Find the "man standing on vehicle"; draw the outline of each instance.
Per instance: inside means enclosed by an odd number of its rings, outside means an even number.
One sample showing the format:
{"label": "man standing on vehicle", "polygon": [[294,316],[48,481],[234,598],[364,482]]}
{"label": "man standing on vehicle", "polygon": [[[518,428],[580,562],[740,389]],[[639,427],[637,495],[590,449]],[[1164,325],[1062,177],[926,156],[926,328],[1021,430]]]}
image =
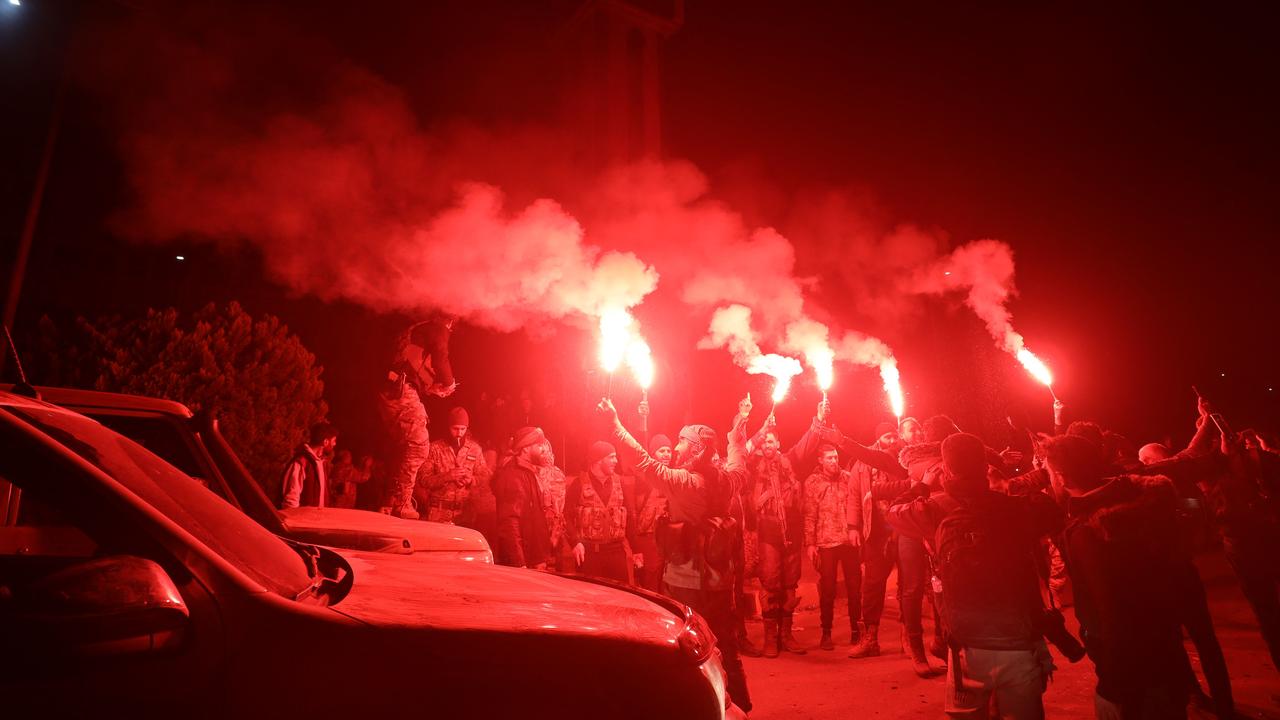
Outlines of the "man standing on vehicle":
{"label": "man standing on vehicle", "polygon": [[564,531],[567,544],[571,547],[577,570],[581,574],[610,579],[623,583],[629,582],[628,546],[635,546],[634,525],[635,511],[631,488],[624,486],[622,478],[615,471],[618,464],[617,452],[611,443],[600,441],[588,448],[588,469],[570,482],[567,488],[564,509]]}
{"label": "man standing on vehicle", "polygon": [[426,509],[426,520],[452,524],[465,509],[473,486],[486,480],[490,473],[483,456],[483,450],[469,435],[469,416],[466,408],[454,407],[449,414],[449,437],[432,441],[427,461],[419,471],[415,488],[415,498],[421,507]]}
{"label": "man standing on vehicle", "polygon": [[545,570],[551,552],[549,531],[546,518],[544,498],[539,483],[539,470],[549,462],[543,447],[547,441],[541,429],[534,427],[523,427],[514,434],[512,448],[515,456],[499,470],[494,479],[498,518],[498,537],[497,560],[499,564]]}
{"label": "man standing on vehicle", "polygon": [[663,582],[666,595],[691,607],[704,617],[717,639],[723,658],[729,696],[742,710],[750,712],[751,704],[744,669],[738,654],[732,602],[736,532],[728,510],[733,489],[745,481],[745,433],[741,429],[752,407],[749,399],[742,400],[729,443],[728,458],[721,470],[714,464],[716,432],[706,425],[687,425],[679,433],[672,466],[655,459],[621,424],[611,400],[601,399],[599,410],[609,418],[616,438],[633,452],[638,459],[636,469],[642,472],[652,471],[668,500],[668,522],[660,526],[657,534],[666,559]]}
{"label": "man standing on vehicle", "polygon": [[378,395],[378,412],[392,436],[393,454],[388,468],[389,494],[387,501],[391,514],[408,519],[417,519],[421,516],[413,506],[413,493],[419,470],[427,459],[429,451],[428,417],[422,399],[429,394],[445,398],[456,388],[448,357],[448,343],[453,321],[450,316],[416,323],[399,336],[389,369]]}
{"label": "man standing on vehicle", "polygon": [[300,445],[285,468],[275,500],[280,508],[294,508],[303,506],[324,507],[327,489],[327,480],[324,459],[336,447],[338,434],[335,428],[327,423],[320,423],[311,428],[308,442]]}

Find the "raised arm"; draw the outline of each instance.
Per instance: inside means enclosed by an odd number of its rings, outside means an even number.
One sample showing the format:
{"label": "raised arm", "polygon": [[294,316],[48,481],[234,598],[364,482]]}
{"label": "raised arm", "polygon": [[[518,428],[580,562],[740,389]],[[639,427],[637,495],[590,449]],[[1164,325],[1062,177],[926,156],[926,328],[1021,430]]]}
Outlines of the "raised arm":
{"label": "raised arm", "polygon": [[598,404],[597,410],[611,419],[614,437],[633,452],[638,459],[635,467],[639,472],[652,471],[660,483],[668,489],[698,486],[701,482],[699,476],[685,469],[674,469],[649,455],[647,451],[626,429],[619,420],[616,409],[607,397]]}

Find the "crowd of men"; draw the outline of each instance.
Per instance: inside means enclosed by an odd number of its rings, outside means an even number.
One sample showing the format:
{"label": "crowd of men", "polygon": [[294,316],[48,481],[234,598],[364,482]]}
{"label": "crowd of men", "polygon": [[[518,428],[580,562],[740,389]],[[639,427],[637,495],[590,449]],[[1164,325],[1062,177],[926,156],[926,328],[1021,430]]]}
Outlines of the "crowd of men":
{"label": "crowd of men", "polygon": [[[557,466],[548,437],[534,424],[514,430],[500,457],[471,438],[469,412],[457,406],[448,413],[449,435],[426,444],[425,413],[384,391],[389,426],[403,442],[385,473],[392,479],[382,509],[399,516],[466,525],[484,532],[502,565],[596,576],[663,593],[700,611],[718,638],[734,702],[746,711],[752,708],[740,654],[769,657],[808,652],[792,633],[802,564],[810,561],[819,575],[820,650],[833,651],[837,580],[842,576],[848,605],[850,659],[878,656],[888,576],[896,570],[903,644],[915,672],[923,678],[945,676],[945,710],[959,717],[1043,718],[1042,696],[1054,667],[1048,643],[1073,662],[1088,656],[1097,675],[1095,705],[1097,718],[1183,718],[1191,701],[1226,719],[1235,713],[1229,676],[1191,552],[1198,507],[1207,507],[1275,664],[1280,665],[1280,475],[1280,454],[1254,433],[1233,433],[1202,399],[1192,442],[1179,452],[1160,444],[1136,445],[1087,421],[1061,427],[1061,404],[1054,435],[1026,433],[1026,451],[997,452],[944,416],[882,424],[866,446],[840,432],[824,399],[807,429],[786,452],[772,414],[750,435],[751,400],[744,398],[723,436],[710,425],[688,424],[675,435],[632,436],[607,398],[598,407],[611,429],[588,448],[586,470],[570,478]],[[280,503],[316,504],[325,496],[325,457],[337,433],[320,425],[282,476]],[[1209,688],[1203,692],[1183,645],[1184,630],[1196,647]],[[746,620],[758,611],[763,622],[761,645],[748,636]],[[1079,630],[1067,628],[1059,608],[1074,604]],[[934,633],[925,643],[924,600],[930,599]],[[413,388],[411,370],[387,382]],[[439,373],[421,391],[440,394]]]}

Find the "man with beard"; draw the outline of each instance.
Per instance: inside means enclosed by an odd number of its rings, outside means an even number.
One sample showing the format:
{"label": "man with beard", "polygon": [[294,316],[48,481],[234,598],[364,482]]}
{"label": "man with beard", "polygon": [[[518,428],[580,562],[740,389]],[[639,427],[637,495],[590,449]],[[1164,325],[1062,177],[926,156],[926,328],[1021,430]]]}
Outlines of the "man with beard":
{"label": "man with beard", "polygon": [[[633,551],[638,557],[641,564],[635,583],[643,588],[656,592],[660,590],[663,561],[655,537],[655,530],[660,518],[665,518],[668,514],[667,500],[654,471],[650,470],[637,473],[635,480],[637,512],[635,524]],[[659,434],[652,437],[649,442],[649,452],[659,463],[670,466],[672,459],[672,443],[666,435]]]}
{"label": "man with beard", "polygon": [[714,464],[716,432],[706,425],[687,425],[679,433],[671,466],[656,460],[621,424],[611,400],[602,399],[598,407],[613,425],[615,438],[633,452],[638,459],[636,467],[641,472],[652,470],[668,500],[669,514],[667,523],[660,525],[657,535],[667,561],[663,574],[664,593],[691,607],[705,618],[721,649],[729,696],[743,711],[750,712],[751,704],[744,671],[737,649],[732,601],[736,533],[729,509],[734,486],[744,479],[745,435],[741,429],[751,408],[750,399],[742,400],[729,444],[727,461],[721,470]]}
{"label": "man with beard", "polygon": [[775,658],[783,650],[796,654],[805,654],[805,650],[792,633],[793,614],[798,602],[796,591],[800,579],[804,537],[804,489],[793,468],[813,454],[822,439],[829,403],[822,401],[811,426],[791,450],[782,454],[773,414],[769,416],[764,427],[748,445],[757,447],[748,460],[750,497],[749,513],[755,516],[759,540],[760,574],[765,635],[763,651],[765,657]]}
{"label": "man with beard", "polygon": [[590,576],[610,579],[622,583],[630,582],[628,548],[634,545],[635,508],[631,491],[616,472],[618,457],[614,445],[599,440],[588,449],[588,469],[568,484],[564,508],[564,529],[566,543],[571,547],[577,572]]}
{"label": "man with beard", "polygon": [[481,447],[469,435],[469,415],[463,407],[454,407],[449,414],[449,436],[432,442],[427,461],[420,470],[415,490],[415,496],[421,508],[425,508],[427,520],[452,524],[467,508],[472,487],[487,480],[490,472],[485,463]]}
{"label": "man with beard", "polygon": [[336,447],[338,434],[335,428],[327,423],[319,423],[311,428],[307,443],[299,445],[283,473],[276,501],[279,508],[296,508],[302,506],[325,507],[328,483],[326,460]]}
{"label": "man with beard", "polygon": [[545,502],[539,482],[539,471],[549,463],[545,450],[546,439],[540,428],[524,426],[513,435],[512,449],[515,456],[498,471],[494,479],[498,518],[498,534],[497,563],[505,565],[545,570],[551,552],[549,531],[545,513]]}
{"label": "man with beard", "polygon": [[386,377],[378,394],[378,412],[391,435],[393,450],[388,472],[390,486],[387,505],[391,514],[408,519],[419,519],[420,513],[414,508],[413,495],[420,467],[426,462],[430,448],[427,413],[423,401],[426,395],[448,397],[456,387],[448,357],[448,342],[454,318],[442,317],[413,324],[399,336]]}

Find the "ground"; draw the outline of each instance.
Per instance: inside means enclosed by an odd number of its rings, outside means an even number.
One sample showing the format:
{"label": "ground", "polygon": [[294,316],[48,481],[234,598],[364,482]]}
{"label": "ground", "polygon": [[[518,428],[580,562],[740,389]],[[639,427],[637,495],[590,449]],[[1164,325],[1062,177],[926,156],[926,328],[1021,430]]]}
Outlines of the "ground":
{"label": "ground", "polygon": [[[943,679],[923,680],[914,675],[900,646],[898,615],[892,578],[880,637],[882,656],[863,660],[849,660],[848,617],[838,600],[835,623],[835,651],[817,650],[820,632],[814,578],[806,576],[801,587],[801,610],[796,617],[796,637],[810,649],[805,656],[785,655],[776,659],[744,658],[755,709],[750,716],[753,720],[801,720],[825,718],[936,718],[942,715]],[[1274,667],[1258,632],[1255,620],[1221,553],[1208,553],[1196,559],[1208,589],[1215,625],[1228,662],[1238,711],[1242,717],[1280,719],[1280,672]],[[1093,670],[1088,658],[1073,666],[1054,650],[1058,669],[1045,696],[1047,717],[1093,718]],[[754,640],[759,644],[762,631],[759,621],[747,627]],[[1198,671],[1198,657],[1189,643],[1189,651]],[[1074,617],[1068,617],[1068,627],[1077,630]],[[1193,712],[1190,717],[1213,717]]]}

